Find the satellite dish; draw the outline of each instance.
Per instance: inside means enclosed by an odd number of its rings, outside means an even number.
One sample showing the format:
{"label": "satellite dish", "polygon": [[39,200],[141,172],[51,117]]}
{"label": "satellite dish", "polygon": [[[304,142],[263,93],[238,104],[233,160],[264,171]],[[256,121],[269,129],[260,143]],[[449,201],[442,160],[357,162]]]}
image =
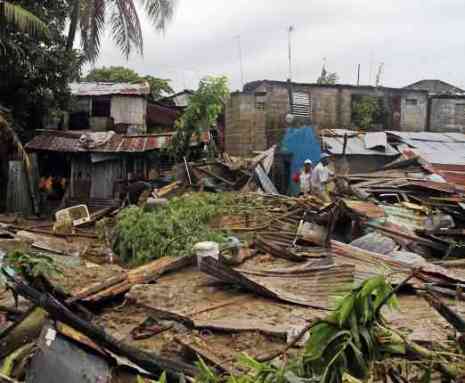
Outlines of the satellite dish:
{"label": "satellite dish", "polygon": [[295,117],[293,114],[288,113],[285,118],[287,124],[291,124],[294,121]]}

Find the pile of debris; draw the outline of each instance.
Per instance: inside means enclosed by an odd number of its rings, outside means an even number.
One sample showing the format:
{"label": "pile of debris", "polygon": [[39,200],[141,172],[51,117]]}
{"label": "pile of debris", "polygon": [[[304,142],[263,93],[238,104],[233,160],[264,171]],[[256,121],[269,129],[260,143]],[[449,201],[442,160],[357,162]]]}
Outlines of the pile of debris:
{"label": "pile of debris", "polygon": [[[399,304],[399,310],[382,309],[387,323],[410,347],[410,352],[374,363],[373,370],[394,381],[413,381],[428,367],[436,374],[458,380],[465,372],[465,359],[460,351],[465,330],[465,306],[462,289],[465,283],[465,265],[463,247],[465,236],[465,192],[460,186],[425,179],[431,174],[426,163],[418,157],[397,159],[379,171],[363,174],[344,174],[345,186],[333,188],[331,203],[326,203],[313,196],[295,198],[277,194],[267,176],[272,162],[274,148],[246,164],[227,157],[208,164],[185,164],[187,182],[204,190],[245,190],[231,196],[231,208],[211,222],[211,228],[231,237],[222,244],[209,243],[200,245],[184,256],[167,252],[165,256],[129,270],[122,264],[107,264],[118,260],[110,247],[112,241],[105,241],[90,227],[70,233],[59,233],[29,224],[7,223],[2,226],[0,248],[10,240],[9,249],[29,239],[23,251],[48,251],[61,266],[62,276],[41,274],[42,283],[36,284],[15,267],[3,267],[7,288],[20,298],[17,307],[7,289],[1,293],[0,314],[5,329],[0,335],[3,381],[52,382],[111,381],[132,382],[158,379],[164,370],[170,379],[196,378],[204,364],[220,374],[242,374],[246,370],[236,357],[244,353],[259,363],[287,359],[287,355],[299,355],[308,337],[310,328],[333,312],[338,298],[346,296],[371,278],[379,277],[393,285]],[[97,261],[88,255],[105,254]],[[433,355],[434,360],[425,360],[424,355]],[[464,367],[453,370],[446,365]],[[453,340],[456,334],[460,335],[458,343]],[[260,192],[244,192],[252,188]]]}

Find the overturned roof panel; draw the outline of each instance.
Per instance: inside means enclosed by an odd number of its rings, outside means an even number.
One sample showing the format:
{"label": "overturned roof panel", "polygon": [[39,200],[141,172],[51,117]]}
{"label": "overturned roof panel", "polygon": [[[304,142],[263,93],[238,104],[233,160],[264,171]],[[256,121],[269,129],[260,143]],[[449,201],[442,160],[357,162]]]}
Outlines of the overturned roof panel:
{"label": "overturned roof panel", "polygon": [[322,136],[323,145],[325,146],[326,150],[332,154],[343,154],[344,134],[348,132],[346,152],[347,155],[370,155],[391,156],[395,156],[399,154],[392,146],[387,143],[385,135],[376,133],[358,134],[354,132],[338,130],[332,130],[334,134],[327,136],[326,135]]}
{"label": "overturned roof panel", "polygon": [[150,94],[150,86],[148,82],[144,81],[139,83],[122,83],[100,82],[88,82],[72,83],[69,85],[72,95],[77,96],[100,96],[115,95],[138,96],[144,96]]}

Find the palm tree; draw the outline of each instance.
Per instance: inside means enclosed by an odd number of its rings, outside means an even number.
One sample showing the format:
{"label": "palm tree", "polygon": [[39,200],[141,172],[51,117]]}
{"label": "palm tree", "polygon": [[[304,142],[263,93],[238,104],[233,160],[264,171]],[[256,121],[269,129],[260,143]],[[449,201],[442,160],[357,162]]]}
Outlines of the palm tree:
{"label": "palm tree", "polygon": [[8,1],[0,0],[0,30],[10,26],[19,31],[30,33],[36,35],[47,33],[47,28],[46,24],[33,14],[20,6]]}
{"label": "palm tree", "polygon": [[[71,4],[70,25],[67,43],[67,49],[72,50],[78,28],[81,33],[81,45],[86,56],[91,62],[95,61],[99,54],[103,32],[108,24],[111,28],[111,33],[114,41],[127,58],[134,49],[138,53],[143,54],[143,40],[141,26],[135,0],[72,0]],[[157,30],[164,30],[167,22],[172,18],[176,0],[138,0]]]}

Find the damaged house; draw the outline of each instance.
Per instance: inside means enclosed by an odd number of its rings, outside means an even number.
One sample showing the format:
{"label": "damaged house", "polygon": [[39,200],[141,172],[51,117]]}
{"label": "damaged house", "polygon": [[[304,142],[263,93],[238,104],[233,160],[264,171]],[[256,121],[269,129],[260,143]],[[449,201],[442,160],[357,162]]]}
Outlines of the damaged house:
{"label": "damaged house", "polygon": [[[80,132],[49,132],[37,136],[25,146],[28,151],[38,153],[40,171],[41,177],[64,180],[65,185],[61,191],[66,194],[67,205],[74,205],[80,203],[86,203],[91,208],[117,204],[124,195],[124,186],[129,182],[136,180],[154,181],[160,178],[164,171],[170,167],[168,156],[162,152],[162,148],[169,143],[173,133],[137,135],[121,135],[111,131],[86,133]],[[206,143],[210,137],[207,132],[202,139]],[[191,145],[200,145],[200,142],[193,141]],[[57,199],[61,200],[63,194],[58,193]]]}
{"label": "damaged house", "polygon": [[[40,174],[41,178],[40,187],[50,206],[54,207],[63,202],[68,206],[85,203],[92,209],[118,204],[125,194],[125,186],[134,181],[145,181],[157,184],[172,164],[168,154],[161,150],[170,142],[173,132],[166,130],[173,125],[179,113],[172,113],[160,105],[151,108],[147,107],[147,96],[150,90],[147,83],[130,84],[82,83],[71,85],[72,92],[76,99],[69,116],[69,130],[46,130],[37,135],[25,146],[27,151],[37,153]],[[147,109],[152,121],[165,126],[162,133],[147,133]],[[192,146],[198,146],[209,141],[209,131],[199,140],[192,139]]]}
{"label": "damaged house", "polygon": [[94,131],[103,131],[112,130],[117,133],[128,134],[138,134],[147,132],[146,118],[147,110],[147,97],[150,92],[150,87],[147,82],[135,83],[106,83],[85,82],[70,84],[71,92],[75,99],[74,104],[70,112],[69,121],[69,130],[82,130],[86,129]]}

